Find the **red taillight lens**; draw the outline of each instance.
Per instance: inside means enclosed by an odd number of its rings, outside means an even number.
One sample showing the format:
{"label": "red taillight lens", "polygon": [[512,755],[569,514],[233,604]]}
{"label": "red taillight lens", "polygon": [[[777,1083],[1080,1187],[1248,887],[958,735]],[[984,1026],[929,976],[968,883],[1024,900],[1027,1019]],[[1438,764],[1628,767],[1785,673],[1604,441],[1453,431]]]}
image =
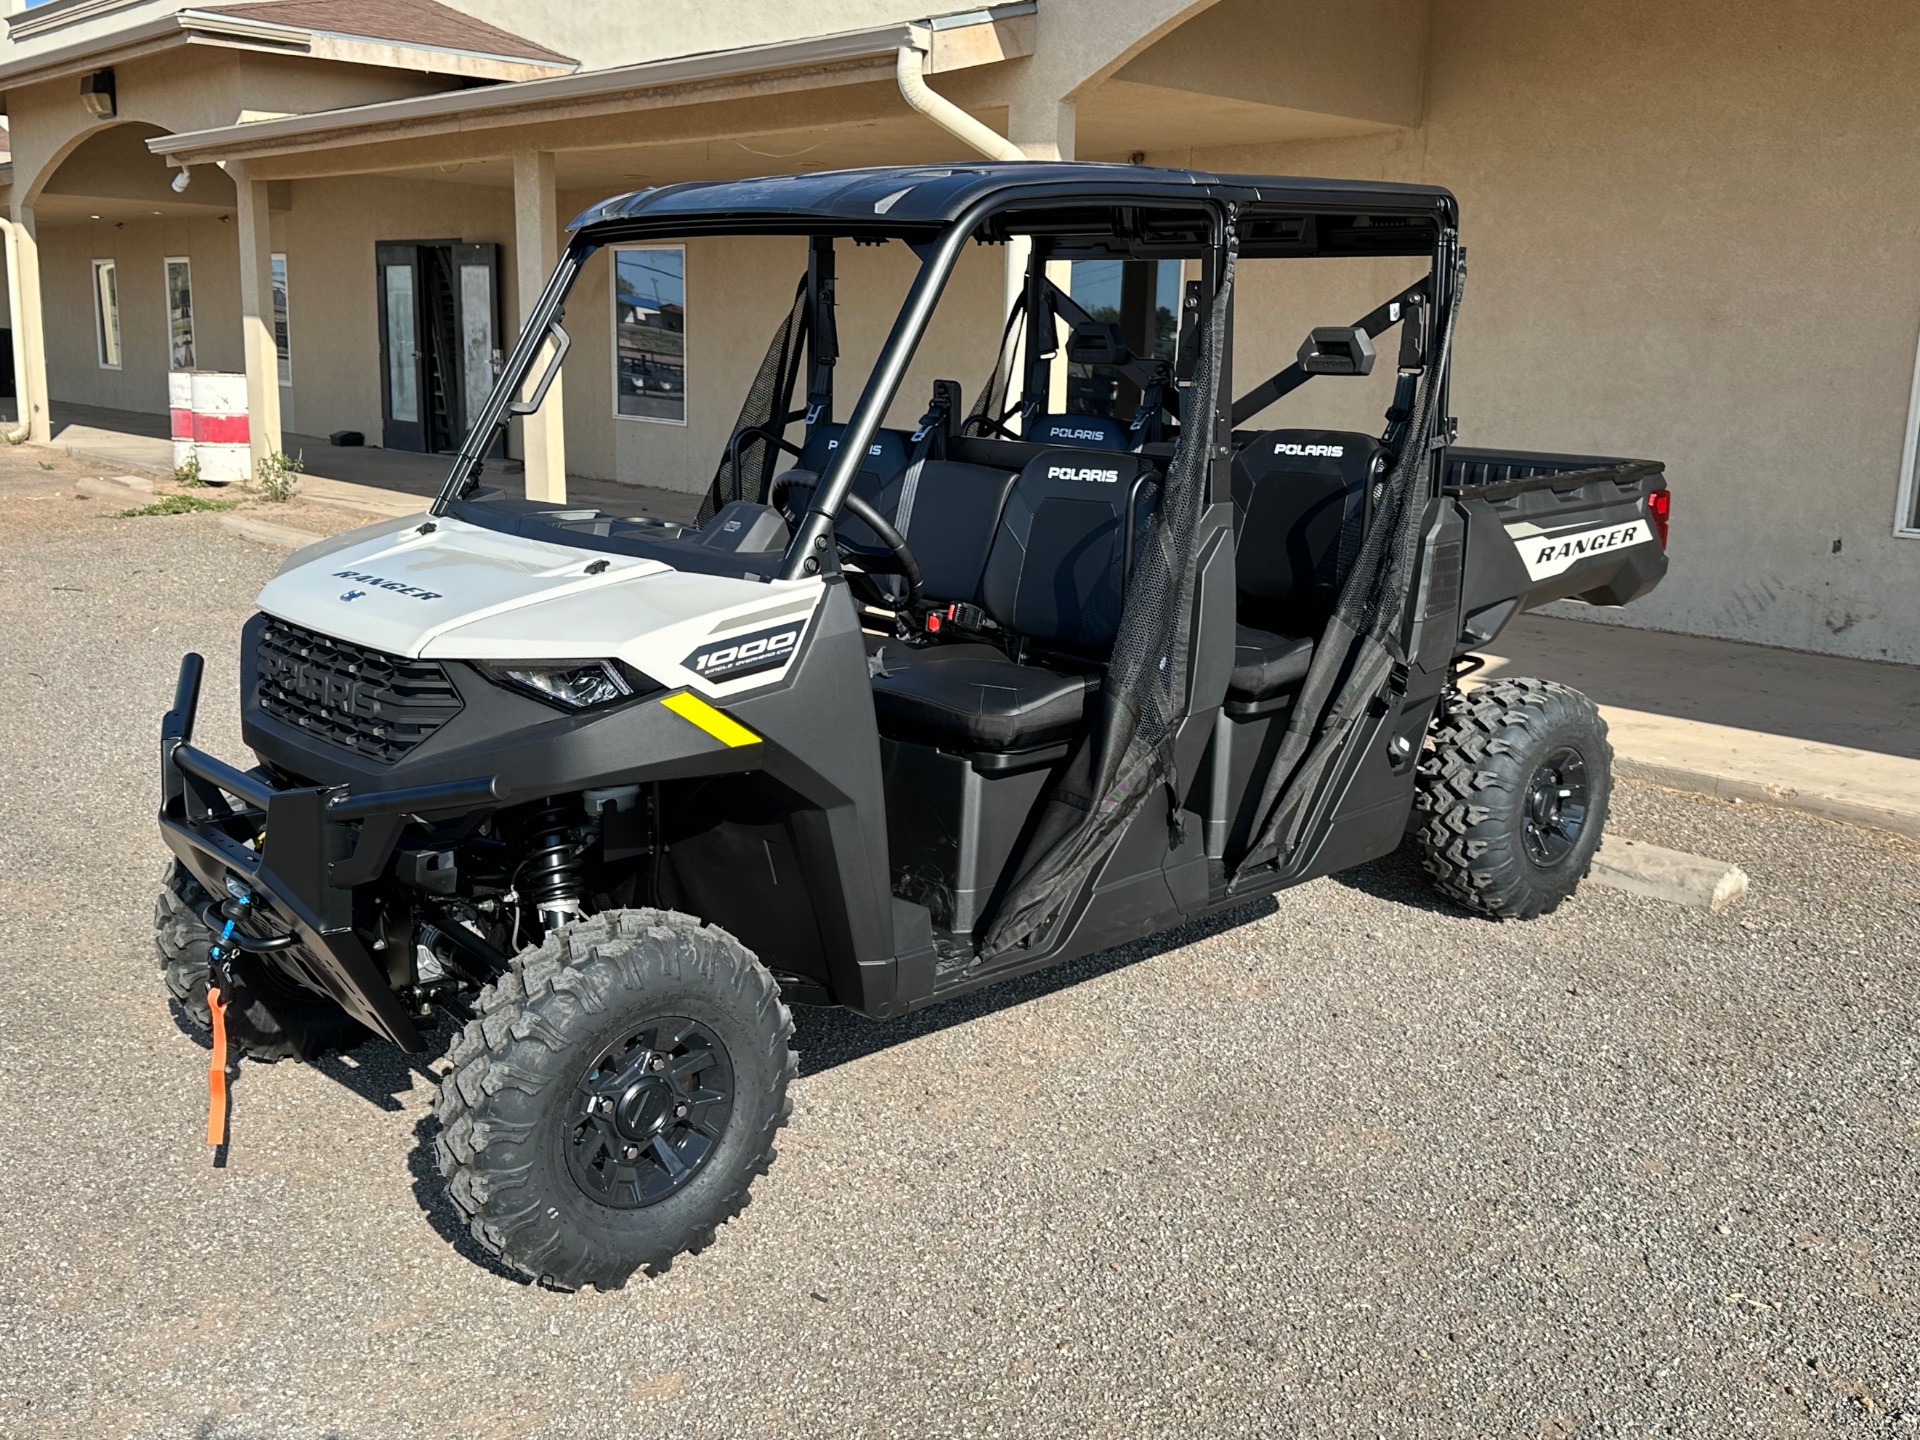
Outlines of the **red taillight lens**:
{"label": "red taillight lens", "polygon": [[1670,490],[1662,489],[1649,494],[1646,501],[1648,518],[1656,538],[1664,550],[1668,547],[1671,500]]}

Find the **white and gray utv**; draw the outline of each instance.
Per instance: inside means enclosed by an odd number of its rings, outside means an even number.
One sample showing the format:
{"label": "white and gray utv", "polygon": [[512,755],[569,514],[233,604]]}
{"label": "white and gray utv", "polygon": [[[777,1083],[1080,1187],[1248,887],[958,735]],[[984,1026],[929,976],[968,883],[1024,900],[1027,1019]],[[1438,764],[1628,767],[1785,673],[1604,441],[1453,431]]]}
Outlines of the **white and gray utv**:
{"label": "white and gray utv", "polygon": [[[439,1170],[478,1241],[522,1273],[558,1287],[611,1286],[704,1245],[743,1204],[790,1111],[790,1001],[888,1017],[1212,913],[1414,843],[1444,893],[1492,917],[1530,918],[1559,904],[1587,871],[1608,808],[1610,751],[1593,706],[1560,685],[1504,677],[1464,692],[1456,684],[1515,612],[1556,598],[1624,605],[1664,575],[1668,490],[1654,462],[1462,449],[1448,410],[1448,362],[1464,275],[1454,198],[1437,188],[1039,163],[847,172],[639,191],[587,212],[429,513],[331,539],[293,556],[264,590],[242,637],[245,771],[193,746],[201,660],[188,655],[163,733],[161,830],[177,858],[159,903],[159,943],[171,993],[204,1019],[210,991],[245,1054],[305,1056],[374,1035],[413,1051],[437,1006],[462,1020],[437,1101]],[[481,483],[508,416],[539,404],[568,347],[561,306],[592,255],[613,244],[743,236],[802,271],[694,525],[515,498]],[[1265,266],[1337,257],[1420,276],[1354,323],[1319,323],[1280,373],[1236,387],[1233,299]],[[976,401],[941,379],[924,402],[901,390],[910,363],[946,368],[922,342],[964,251],[1029,249],[1027,279]],[[914,278],[851,408],[838,418],[835,288],[874,246],[912,250]],[[1087,310],[1047,277],[1085,261],[1176,265],[1178,324],[1164,337]],[[1369,374],[1390,331],[1399,374],[1376,430],[1260,428],[1309,379]]]}

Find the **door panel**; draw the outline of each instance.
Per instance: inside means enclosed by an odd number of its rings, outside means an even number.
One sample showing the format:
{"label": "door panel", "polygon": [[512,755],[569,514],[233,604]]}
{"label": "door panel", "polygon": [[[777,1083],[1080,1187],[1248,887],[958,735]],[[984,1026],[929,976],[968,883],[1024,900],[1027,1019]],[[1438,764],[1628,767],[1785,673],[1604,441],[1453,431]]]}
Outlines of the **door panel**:
{"label": "door panel", "polygon": [[384,243],[376,248],[383,428],[382,443],[388,448],[416,451],[427,450],[427,435],[422,413],[424,347],[420,344],[420,246]]}
{"label": "door panel", "polygon": [[[458,314],[458,345],[461,407],[459,420],[460,440],[464,438],[487,399],[503,363],[499,326],[498,246],[493,244],[463,244],[452,247]],[[504,454],[504,436],[495,444],[495,454]]]}

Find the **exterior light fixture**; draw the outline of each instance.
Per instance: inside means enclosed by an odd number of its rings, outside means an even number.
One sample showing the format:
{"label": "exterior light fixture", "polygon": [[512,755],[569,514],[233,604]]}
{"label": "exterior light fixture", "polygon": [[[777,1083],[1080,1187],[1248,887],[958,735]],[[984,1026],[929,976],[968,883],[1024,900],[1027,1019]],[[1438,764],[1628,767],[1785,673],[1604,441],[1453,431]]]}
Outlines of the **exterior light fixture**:
{"label": "exterior light fixture", "polygon": [[117,102],[114,71],[108,68],[86,74],[81,78],[80,93],[83,106],[94,118],[114,118],[117,114]]}
{"label": "exterior light fixture", "polygon": [[191,173],[189,168],[183,165],[171,183],[171,189],[176,193],[183,193],[191,183]]}

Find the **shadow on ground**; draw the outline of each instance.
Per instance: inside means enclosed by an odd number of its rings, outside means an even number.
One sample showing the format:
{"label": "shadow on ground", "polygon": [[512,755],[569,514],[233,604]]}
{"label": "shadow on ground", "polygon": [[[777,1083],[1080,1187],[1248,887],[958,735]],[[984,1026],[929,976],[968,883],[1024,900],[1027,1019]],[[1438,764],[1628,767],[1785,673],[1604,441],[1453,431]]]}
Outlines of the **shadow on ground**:
{"label": "shadow on ground", "polygon": [[1045,996],[1271,915],[1278,906],[1270,895],[1162,933],[934,1005],[896,1020],[876,1021],[834,1007],[794,1006],[796,1052],[802,1079],[892,1047]]}

